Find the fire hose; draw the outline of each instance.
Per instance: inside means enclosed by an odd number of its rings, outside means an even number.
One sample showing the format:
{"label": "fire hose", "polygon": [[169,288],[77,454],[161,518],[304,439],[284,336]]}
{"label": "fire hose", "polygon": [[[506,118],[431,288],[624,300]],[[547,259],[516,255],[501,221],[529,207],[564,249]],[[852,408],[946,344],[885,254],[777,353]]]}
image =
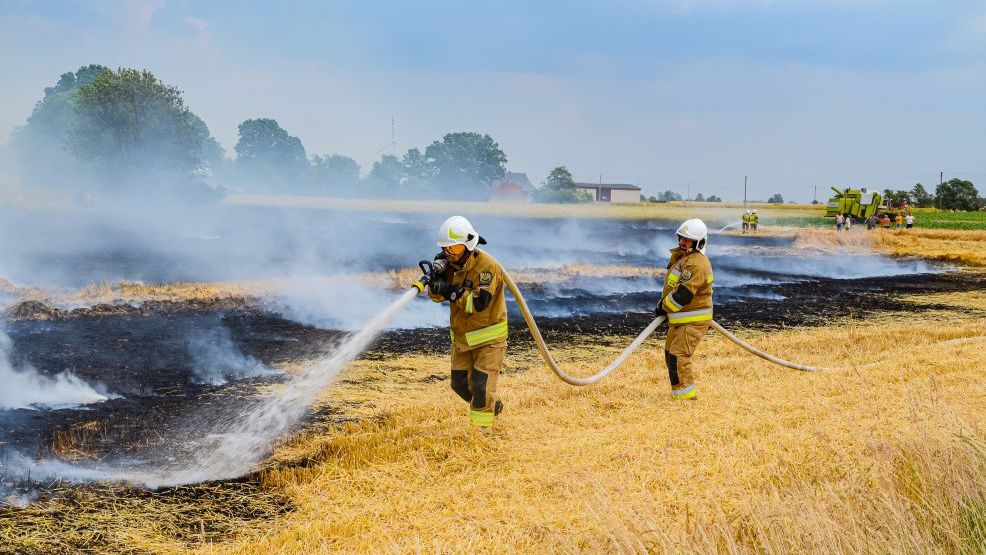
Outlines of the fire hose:
{"label": "fire hose", "polygon": [[[581,378],[571,376],[561,370],[553,358],[527,305],[515,282],[506,270],[503,270],[503,280],[513,295],[538,348],[544,361],[561,380],[571,385],[578,386],[585,386],[599,382],[622,364],[660,325],[667,318],[662,315],[654,319],[612,363],[592,376]],[[792,369],[809,372],[819,371],[819,368],[797,364],[766,353],[750,345],[727,330],[713,320],[710,324],[728,339],[753,354],[776,364]]]}
{"label": "fire hose", "polygon": [[[665,320],[666,316],[658,316],[635,338],[613,362],[595,374],[582,378],[572,376],[564,372],[553,358],[532,314],[522,294],[509,273],[504,268],[503,278],[506,285],[513,295],[544,361],[560,380],[574,386],[585,386],[597,383],[621,366]],[[791,362],[769,354],[750,345],[724,328],[717,322],[713,320],[711,326],[731,341],[751,353],[775,364],[800,371],[815,372],[823,369]],[[432,269],[430,263],[422,261],[419,265],[424,272],[426,277],[414,285],[422,292]]]}

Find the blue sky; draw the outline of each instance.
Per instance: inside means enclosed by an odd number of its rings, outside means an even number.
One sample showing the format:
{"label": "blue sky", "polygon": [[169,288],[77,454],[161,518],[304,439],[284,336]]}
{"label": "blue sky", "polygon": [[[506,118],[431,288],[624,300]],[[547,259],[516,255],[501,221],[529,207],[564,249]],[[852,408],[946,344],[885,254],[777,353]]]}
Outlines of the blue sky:
{"label": "blue sky", "polygon": [[90,0],[51,2],[1,0],[0,5],[0,143],[24,121],[44,87],[55,83],[59,74],[89,63],[145,68],[185,91],[186,103],[203,118],[228,152],[232,152],[238,122],[251,117],[274,117],[313,154],[341,153],[354,157],[367,171],[390,141],[390,118],[395,117],[400,150],[424,146],[449,131],[474,130],[489,133],[502,144],[513,171],[526,171],[538,182],[556,165],[567,165],[579,179],[638,183],[649,195],[668,188],[741,199],[743,176],[749,174],[751,196],[763,198],[778,191],[790,200],[809,201],[816,185],[823,201],[830,185],[860,184],[878,188],[936,183],[939,173],[971,179],[984,191],[986,180],[986,3],[980,1],[786,0],[661,0],[541,2],[229,2]]}

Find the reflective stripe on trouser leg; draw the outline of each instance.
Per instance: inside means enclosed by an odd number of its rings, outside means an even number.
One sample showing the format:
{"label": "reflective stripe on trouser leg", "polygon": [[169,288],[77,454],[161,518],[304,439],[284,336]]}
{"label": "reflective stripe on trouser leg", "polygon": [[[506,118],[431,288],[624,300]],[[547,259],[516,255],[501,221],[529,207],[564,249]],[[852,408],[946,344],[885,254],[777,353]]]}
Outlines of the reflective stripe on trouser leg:
{"label": "reflective stripe on trouser leg", "polygon": [[697,385],[693,384],[681,389],[673,389],[672,393],[675,399],[682,400],[686,400],[691,399],[695,397],[697,392],[696,386]]}
{"label": "reflective stripe on trouser leg", "polygon": [[[669,363],[669,378],[671,382],[672,392],[676,399],[690,399],[696,397],[695,378],[692,362],[692,356],[697,348],[709,326],[709,322],[699,322],[680,325],[669,325],[665,348],[666,352],[666,359]],[[673,356],[675,372],[671,373],[670,360]]]}
{"label": "reflective stripe on trouser leg", "polygon": [[492,410],[482,410],[470,409],[470,421],[472,425],[480,427],[492,427],[494,423],[495,417]]}
{"label": "reflective stripe on trouser leg", "polygon": [[472,396],[470,418],[472,425],[487,427],[493,425],[497,383],[506,349],[506,344],[502,343],[498,345],[488,345],[472,350],[474,365],[469,377],[469,385]]}

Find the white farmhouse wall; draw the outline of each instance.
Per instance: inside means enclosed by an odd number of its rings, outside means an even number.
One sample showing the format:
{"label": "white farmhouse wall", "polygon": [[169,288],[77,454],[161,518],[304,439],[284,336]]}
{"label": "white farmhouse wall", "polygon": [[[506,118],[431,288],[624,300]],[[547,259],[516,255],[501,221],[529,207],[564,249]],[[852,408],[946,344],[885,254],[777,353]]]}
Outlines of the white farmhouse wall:
{"label": "white farmhouse wall", "polygon": [[638,203],[640,200],[640,190],[627,190],[613,189],[611,192],[611,203]]}

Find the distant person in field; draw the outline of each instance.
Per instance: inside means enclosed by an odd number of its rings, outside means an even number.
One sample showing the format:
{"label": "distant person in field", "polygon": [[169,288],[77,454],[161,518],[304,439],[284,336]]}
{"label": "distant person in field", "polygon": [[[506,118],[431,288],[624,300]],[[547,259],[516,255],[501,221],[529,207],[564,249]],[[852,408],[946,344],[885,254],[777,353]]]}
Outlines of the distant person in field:
{"label": "distant person in field", "polygon": [[836,228],[837,232],[841,232],[845,221],[843,216],[841,212],[836,215],[835,220]]}
{"label": "distant person in field", "polygon": [[751,216],[751,210],[746,210],[742,217],[742,229],[744,234],[746,234],[750,228]]}
{"label": "distant person in field", "polygon": [[867,230],[873,230],[878,224],[878,217],[874,214],[866,219]]}
{"label": "distant person in field", "polygon": [[911,229],[913,226],[915,218],[912,214],[908,214],[908,215],[904,217],[906,229]]}
{"label": "distant person in field", "polygon": [[657,316],[666,315],[669,323],[665,347],[665,358],[673,397],[678,400],[696,399],[695,371],[691,358],[708,329],[713,317],[713,302],[712,298],[713,280],[712,266],[704,253],[707,240],[707,226],[699,219],[691,219],[684,222],[676,232],[678,247],[672,250],[662,294],[654,311]]}
{"label": "distant person in field", "polygon": [[845,217],[845,227],[846,231],[849,231],[852,227],[854,220],[853,216],[850,214]]}
{"label": "distant person in field", "polygon": [[888,214],[883,214],[880,219],[880,224],[883,229],[888,229],[888,231],[891,227],[891,220]]}
{"label": "distant person in field", "polygon": [[435,274],[428,286],[430,298],[436,302],[450,302],[451,363],[451,389],[470,405],[470,420],[472,425],[485,428],[492,427],[496,416],[502,411],[503,404],[496,396],[497,383],[507,348],[508,327],[502,267],[492,256],[476,247],[485,243],[466,218],[459,216],[449,217],[439,228],[437,244],[442,250],[435,257]]}
{"label": "distant person in field", "polygon": [[897,229],[899,229],[904,226],[903,225],[904,221],[904,216],[899,212],[897,212],[897,216],[898,217],[894,218],[894,221],[897,225]]}

